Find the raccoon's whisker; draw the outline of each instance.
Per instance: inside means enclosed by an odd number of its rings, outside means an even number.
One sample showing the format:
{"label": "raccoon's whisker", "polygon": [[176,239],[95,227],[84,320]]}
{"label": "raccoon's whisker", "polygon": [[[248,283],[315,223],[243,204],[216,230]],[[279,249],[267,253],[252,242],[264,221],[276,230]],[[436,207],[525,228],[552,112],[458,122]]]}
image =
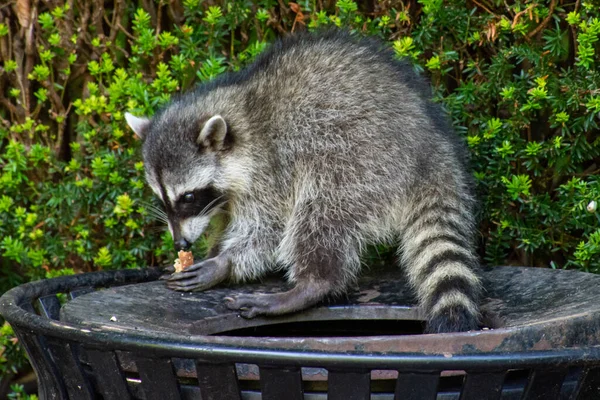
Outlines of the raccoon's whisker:
{"label": "raccoon's whisker", "polygon": [[166,217],[166,213],[162,210],[157,207],[153,206],[148,206],[146,207],[149,212],[152,212],[156,214],[157,215],[161,215]]}
{"label": "raccoon's whisker", "polygon": [[205,206],[203,210],[199,213],[199,216],[204,216],[209,209],[219,200],[225,196],[223,195],[221,195],[213,200]]}
{"label": "raccoon's whisker", "polygon": [[154,215],[150,215],[151,218],[156,221],[166,224],[168,224],[168,220],[160,218],[160,217]]}
{"label": "raccoon's whisker", "polygon": [[147,209],[154,211],[156,214],[164,216],[166,219],[167,215],[166,212],[161,208],[155,205],[149,203],[147,204],[146,205]]}
{"label": "raccoon's whisker", "polygon": [[140,203],[145,206],[149,207],[153,207],[156,208],[157,206],[155,201],[153,201],[141,200]]}
{"label": "raccoon's whisker", "polygon": [[[219,213],[226,215],[231,215],[231,211],[227,209],[221,208],[223,209],[219,210]],[[227,201],[226,201],[221,204],[223,206],[227,204],[229,202]]]}
{"label": "raccoon's whisker", "polygon": [[159,209],[162,210],[155,202],[145,201],[140,202],[145,206],[150,207],[155,209]]}
{"label": "raccoon's whisker", "polygon": [[153,212],[149,211],[151,212],[148,212],[148,215],[158,220],[165,222],[168,220],[166,216]]}
{"label": "raccoon's whisker", "polygon": [[165,223],[168,223],[168,218],[165,212],[165,211],[154,205],[150,204],[146,204],[146,207],[149,215],[155,219],[161,221]]}
{"label": "raccoon's whisker", "polygon": [[147,232],[151,234],[160,233],[167,231],[167,227],[165,226],[155,226],[147,229]]}
{"label": "raccoon's whisker", "polygon": [[166,215],[155,212],[157,211],[152,210],[148,210],[148,215],[154,219],[160,221],[164,223],[168,223],[168,219],[167,219]]}

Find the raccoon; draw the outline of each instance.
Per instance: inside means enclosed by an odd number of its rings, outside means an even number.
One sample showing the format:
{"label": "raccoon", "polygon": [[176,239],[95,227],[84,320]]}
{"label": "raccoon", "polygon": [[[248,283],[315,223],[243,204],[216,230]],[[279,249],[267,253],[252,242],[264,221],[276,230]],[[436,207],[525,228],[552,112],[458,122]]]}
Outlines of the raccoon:
{"label": "raccoon", "polygon": [[441,107],[430,100],[430,86],[416,74],[411,66],[396,59],[383,42],[335,30],[316,33],[293,34],[274,43],[243,71],[223,75],[171,101],[151,119],[125,114],[129,125],[143,141],[142,151],[148,183],[164,204],[170,230],[177,249],[187,249],[205,231],[212,216],[226,211],[229,221],[215,253],[183,272],[174,274],[166,281],[169,288],[180,291],[205,290],[227,279],[238,281],[257,279],[274,269],[283,269],[293,289],[277,294],[242,294],[225,300],[229,308],[248,318],[289,313],[305,309],[330,296],[342,295],[361,270],[361,255],[367,244],[398,244],[401,264],[426,316],[428,332],[468,331],[478,327],[481,286],[474,244],[476,203],[464,145],[453,131]]}

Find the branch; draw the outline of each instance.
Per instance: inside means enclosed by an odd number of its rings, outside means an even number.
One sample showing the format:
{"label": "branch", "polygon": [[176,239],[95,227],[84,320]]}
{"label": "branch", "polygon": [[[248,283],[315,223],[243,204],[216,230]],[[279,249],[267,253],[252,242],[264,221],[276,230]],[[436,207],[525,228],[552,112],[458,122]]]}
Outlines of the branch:
{"label": "branch", "polygon": [[[0,93],[0,104],[1,104],[7,109],[8,109],[11,114],[12,115],[16,116],[18,114],[17,109],[17,107],[11,103],[8,99],[3,96],[1,92]],[[11,116],[11,120],[17,120],[16,118],[12,117]]]}
{"label": "branch", "polygon": [[482,4],[481,4],[475,0],[471,0],[475,5],[483,9],[489,13],[495,16],[497,15],[488,8]]}
{"label": "branch", "polygon": [[121,20],[123,11],[123,0],[115,0],[113,8],[113,14],[112,23],[109,23],[107,16],[105,14],[105,22],[110,26],[109,41],[112,43],[114,43],[119,30],[118,22]]}
{"label": "branch", "polygon": [[556,0],[552,0],[550,6],[549,14],[548,15],[542,22],[539,26],[528,34],[528,38],[532,38],[545,28],[552,18],[553,13],[556,5]]}
{"label": "branch", "polygon": [[118,20],[117,24],[118,28],[129,38],[134,41],[136,40],[135,36],[131,35],[127,30],[126,28],[122,26],[120,22]]}

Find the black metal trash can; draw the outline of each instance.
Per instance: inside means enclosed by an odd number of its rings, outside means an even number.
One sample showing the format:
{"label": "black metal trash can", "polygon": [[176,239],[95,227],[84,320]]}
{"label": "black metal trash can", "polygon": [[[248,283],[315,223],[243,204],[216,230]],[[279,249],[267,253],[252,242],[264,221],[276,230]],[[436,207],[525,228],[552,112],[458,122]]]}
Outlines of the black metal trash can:
{"label": "black metal trash can", "polygon": [[507,267],[498,267],[486,272],[487,288],[486,306],[496,313],[500,325],[484,331],[435,335],[421,335],[420,311],[414,305],[399,273],[362,279],[348,297],[298,314],[278,318],[245,320],[223,307],[222,298],[233,292],[254,290],[281,291],[278,283],[248,285],[237,288],[220,288],[201,293],[183,294],[166,290],[156,269],[90,273],[29,283],[10,290],[0,298],[0,313],[10,322],[27,351],[38,376],[40,399],[260,399],[271,400],[436,399],[484,400],[505,399],[600,399],[600,276],[576,272]]}

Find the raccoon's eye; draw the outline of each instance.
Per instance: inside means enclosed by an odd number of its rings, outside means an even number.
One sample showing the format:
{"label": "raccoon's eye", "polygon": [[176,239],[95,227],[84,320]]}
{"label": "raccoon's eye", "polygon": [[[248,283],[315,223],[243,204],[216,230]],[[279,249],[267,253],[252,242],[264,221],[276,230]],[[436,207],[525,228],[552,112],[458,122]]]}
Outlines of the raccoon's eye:
{"label": "raccoon's eye", "polygon": [[184,194],[183,199],[184,203],[192,203],[195,201],[195,197],[193,193],[189,192]]}

